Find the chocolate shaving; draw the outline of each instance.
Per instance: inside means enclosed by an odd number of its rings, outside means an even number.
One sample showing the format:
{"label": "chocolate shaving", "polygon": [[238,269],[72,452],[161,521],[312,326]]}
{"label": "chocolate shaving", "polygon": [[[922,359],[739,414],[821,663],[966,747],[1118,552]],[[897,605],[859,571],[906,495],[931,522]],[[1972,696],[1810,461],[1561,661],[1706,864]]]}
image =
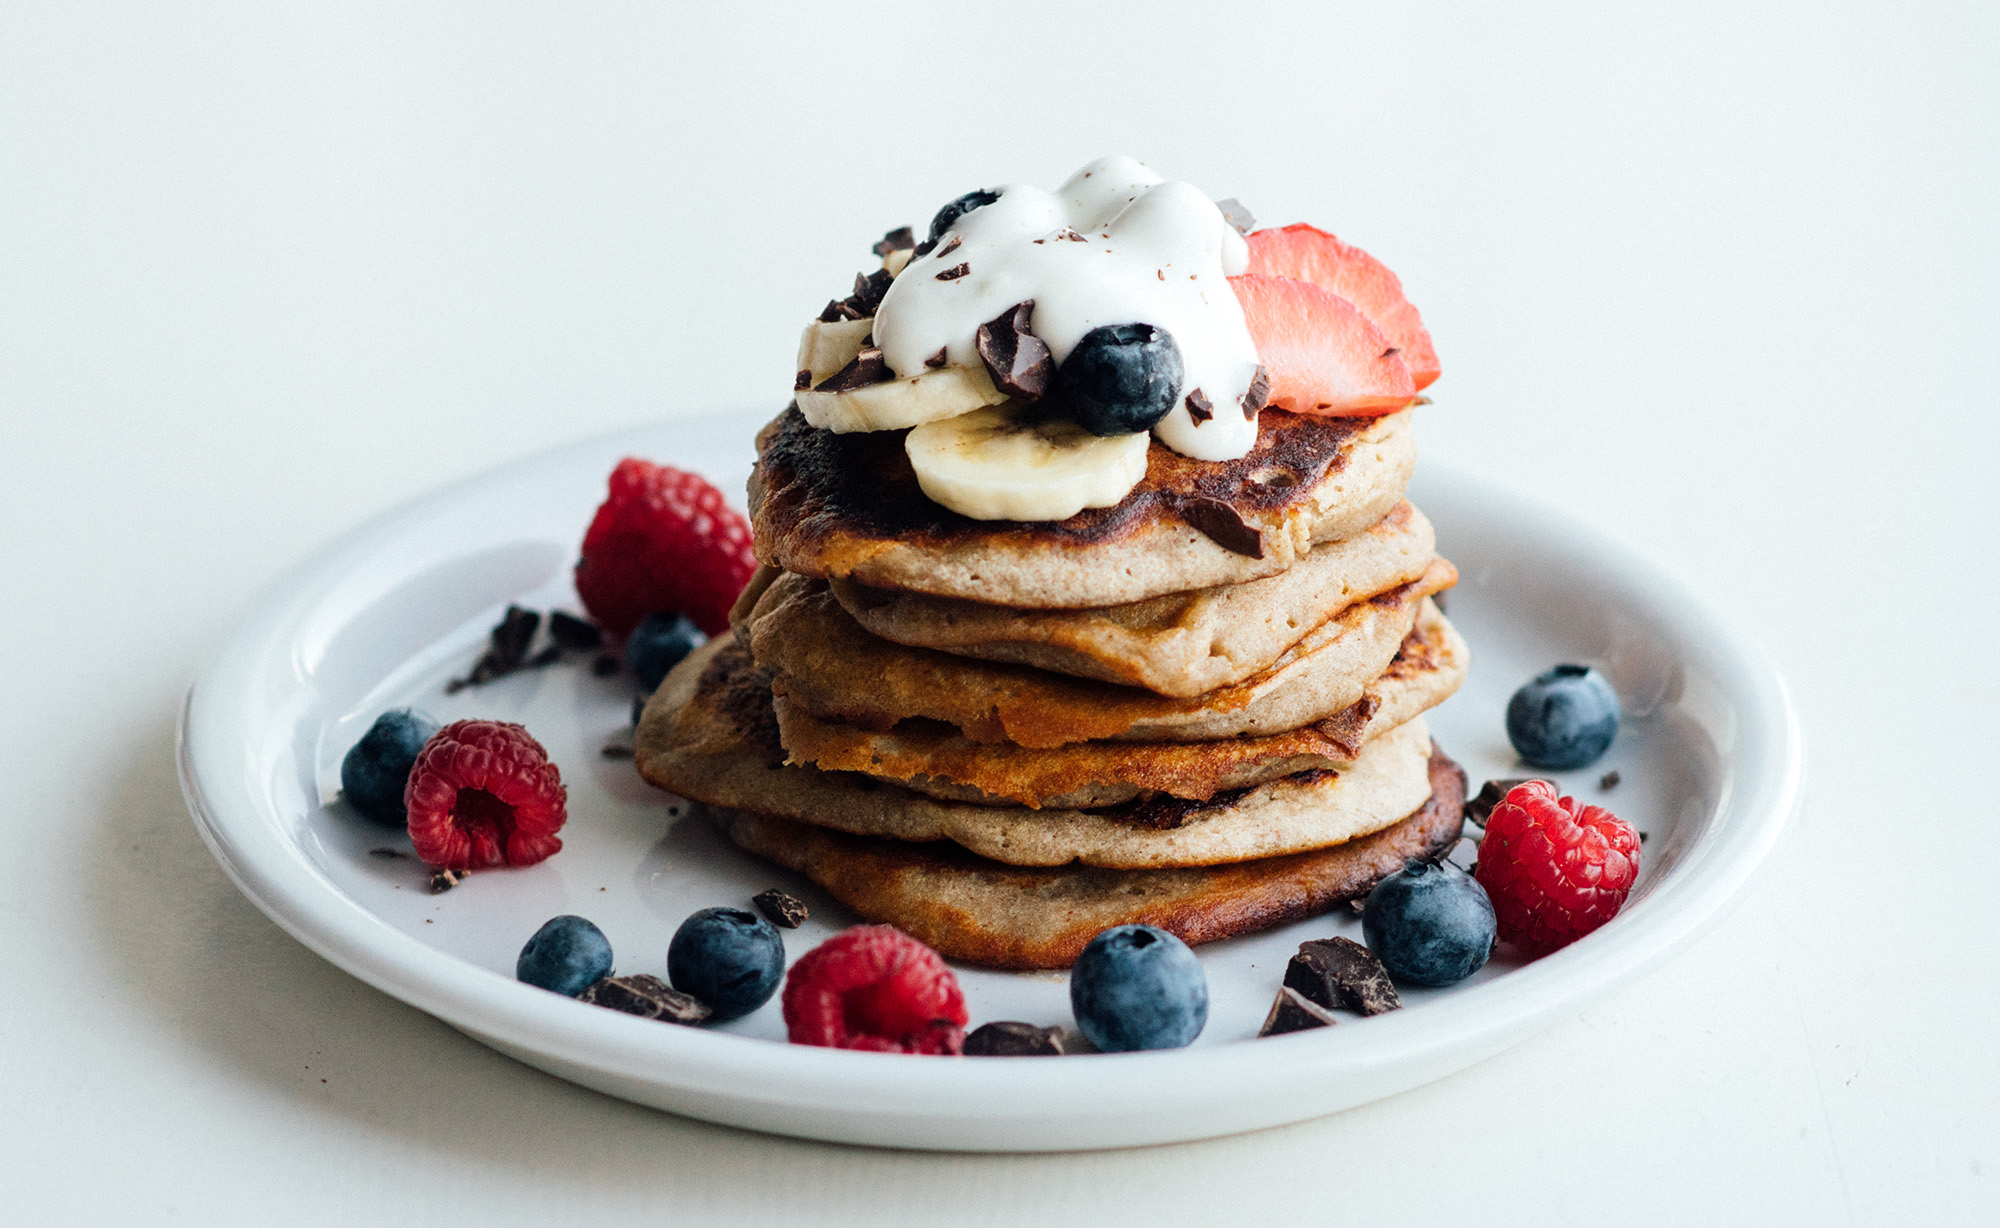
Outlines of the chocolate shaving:
{"label": "chocolate shaving", "polygon": [[1463,814],[1466,819],[1484,828],[1491,811],[1512,789],[1535,778],[1506,778],[1486,781],[1477,795],[1466,802],[1463,807]]}
{"label": "chocolate shaving", "polygon": [[915,248],[915,242],[912,227],[903,226],[887,232],[871,249],[876,256],[886,258],[891,252]]}
{"label": "chocolate shaving", "polygon": [[1215,203],[1226,221],[1241,234],[1246,235],[1255,227],[1255,218],[1249,210],[1234,198],[1226,198]]}
{"label": "chocolate shaving", "polygon": [[1289,986],[1282,986],[1258,1034],[1259,1038],[1331,1026],[1337,1023],[1337,1017],[1324,1007],[1304,996]]}
{"label": "chocolate shaving", "polygon": [[949,281],[959,279],[969,274],[969,264],[962,262],[936,274],[936,280],[943,281]]}
{"label": "chocolate shaving", "polygon": [[1200,389],[1196,388],[1186,396],[1185,401],[1191,420],[1198,425],[1213,418],[1213,404]]}
{"label": "chocolate shaving", "polygon": [[601,630],[592,622],[561,610],[555,610],[548,615],[548,629],[554,642],[564,650],[577,651],[591,651],[601,646],[603,639]]}
{"label": "chocolate shaving", "polygon": [[429,878],[428,885],[430,893],[439,894],[451,890],[464,881],[470,874],[469,870],[444,867],[434,869]]}
{"label": "chocolate shaving", "polygon": [[754,896],[752,902],[764,916],[774,924],[786,928],[798,928],[809,916],[808,907],[804,901],[786,892],[774,888],[765,890]]}
{"label": "chocolate shaving", "polygon": [[1401,1008],[1400,996],[1379,958],[1365,947],[1341,937],[1303,942],[1287,967],[1283,983],[1324,1008],[1349,1010],[1370,1016]]}
{"label": "chocolate shaving", "polygon": [[1029,299],[1013,306],[994,319],[981,325],[976,332],[976,348],[996,387],[1012,396],[1032,401],[1044,394],[1054,374],[1055,364],[1049,347],[1031,331],[1030,322],[1035,300]]}
{"label": "chocolate shaving", "polygon": [[856,357],[838,371],[816,386],[813,390],[831,392],[848,391],[892,379],[894,375],[887,366],[880,347],[871,347],[862,350]]}
{"label": "chocolate shaving", "polygon": [[1052,1027],[1046,1028],[1020,1021],[997,1021],[982,1025],[966,1036],[962,1050],[964,1056],[1020,1057],[1027,1056],[1063,1056],[1062,1029]]}
{"label": "chocolate shaving", "polygon": [[659,978],[647,973],[628,976],[603,978],[585,989],[578,999],[584,1002],[644,1018],[685,1025],[698,1024],[710,1015],[711,1009],[692,996],[676,990]]}
{"label": "chocolate shaving", "polygon": [[941,347],[935,354],[925,359],[925,367],[933,369],[940,368],[946,365],[948,358],[948,347]]}
{"label": "chocolate shaving", "polygon": [[368,850],[370,856],[386,859],[406,860],[410,858],[410,854],[401,850],[389,847],[376,847]]}
{"label": "chocolate shaving", "polygon": [[1268,402],[1270,383],[1266,370],[1261,365],[1256,368],[1249,386],[1243,395],[1240,403],[1246,420],[1254,421],[1261,410]]}
{"label": "chocolate shaving", "polygon": [[959,248],[963,241],[955,235],[936,252],[937,258],[941,260]]}
{"label": "chocolate shaving", "polygon": [[1246,524],[1234,507],[1224,501],[1191,495],[1182,501],[1180,509],[1183,520],[1227,550],[1254,559],[1263,559],[1264,553],[1261,530]]}

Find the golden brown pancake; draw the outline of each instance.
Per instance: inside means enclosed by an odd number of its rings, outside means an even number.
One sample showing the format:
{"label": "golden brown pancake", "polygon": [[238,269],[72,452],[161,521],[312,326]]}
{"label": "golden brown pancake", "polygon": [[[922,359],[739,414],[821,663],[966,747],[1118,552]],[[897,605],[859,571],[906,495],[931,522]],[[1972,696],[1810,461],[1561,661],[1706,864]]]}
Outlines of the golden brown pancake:
{"label": "golden brown pancake", "polygon": [[780,736],[790,761],[827,770],[859,772],[937,797],[975,802],[1075,809],[1110,806],[1153,792],[1203,801],[1221,791],[1255,785],[1308,770],[1345,768],[1370,738],[1415,718],[1456,692],[1468,665],[1464,642],[1434,606],[1427,607],[1387,670],[1364,691],[1365,718],[1337,718],[1266,737],[1187,742],[1090,741],[1030,750],[1007,743],[973,742],[948,724],[925,720],[905,721],[883,733],[818,719],[781,695],[774,703]]}
{"label": "golden brown pancake", "polygon": [[1028,610],[865,586],[850,579],[833,579],[829,586],[842,605],[867,631],[892,642],[1133,686],[1184,699],[1242,681],[1266,669],[1320,624],[1355,602],[1420,578],[1435,554],[1433,527],[1411,504],[1402,501],[1370,528],[1343,540],[1320,543],[1284,572],[1259,580],[1149,598],[1121,605],[1090,609]]}
{"label": "golden brown pancake", "polygon": [[761,431],[749,494],[758,558],[793,573],[1022,608],[1083,608],[1121,604],[1167,593],[1249,581],[1283,572],[1319,542],[1349,537],[1381,519],[1400,500],[1416,461],[1408,410],[1381,418],[1327,418],[1267,410],[1261,416],[1258,443],[1247,456],[1231,462],[1192,461],[1155,442],[1148,453],[1148,476],[1119,504],[1050,523],[974,521],[924,497],[903,448],[905,432],[836,433],[810,427],[791,407]]}
{"label": "golden brown pancake", "polygon": [[1245,681],[1190,699],[890,643],[861,629],[822,583],[787,574],[776,579],[761,596],[745,627],[758,663],[774,671],[775,688],[816,717],[880,731],[914,716],[945,722],[973,740],[1046,748],[1086,740],[1195,741],[1241,736],[1267,736],[1322,721],[1355,703],[1394,657],[1428,596],[1455,583],[1456,569],[1438,558],[1419,580],[1359,602],[1321,624],[1264,672]]}
{"label": "golden brown pancake", "polygon": [[1166,929],[1192,945],[1301,920],[1363,895],[1411,857],[1438,857],[1459,838],[1465,774],[1435,747],[1428,764],[1432,795],[1414,814],[1380,831],[1327,850],[1198,869],[1112,870],[1085,868],[1027,869],[994,864],[947,843],[920,845],[857,837],[768,816],[723,810],[713,812],[731,841],[755,855],[808,876],[867,921],[896,925],[951,958],[986,967],[1009,969],[1068,968],[1091,938],[1116,924],[1143,923]]}

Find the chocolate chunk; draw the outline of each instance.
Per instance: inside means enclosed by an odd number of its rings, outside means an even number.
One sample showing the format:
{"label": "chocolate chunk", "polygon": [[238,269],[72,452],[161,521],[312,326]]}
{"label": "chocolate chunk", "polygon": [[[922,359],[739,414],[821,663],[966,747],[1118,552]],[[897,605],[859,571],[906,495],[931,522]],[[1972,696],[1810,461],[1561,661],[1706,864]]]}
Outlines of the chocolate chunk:
{"label": "chocolate chunk", "polygon": [[546,646],[521,664],[520,669],[537,669],[546,667],[560,661],[562,653],[560,645],[551,644]]}
{"label": "chocolate chunk", "polygon": [[841,301],[836,299],[830,301],[817,318],[819,322],[828,323],[835,322],[843,318]]}
{"label": "chocolate chunk", "polygon": [[523,667],[523,659],[541,620],[539,613],[510,604],[500,623],[491,630],[488,648],[465,678],[451,680],[446,687],[447,693],[482,684],[505,676]]}
{"label": "chocolate chunk", "polygon": [[856,357],[838,371],[815,387],[815,391],[846,391],[864,387],[893,378],[893,374],[887,366],[881,348],[871,347],[860,351]]}
{"label": "chocolate chunk", "polygon": [[1337,1017],[1325,1008],[1300,994],[1297,990],[1285,985],[1280,990],[1259,1032],[1259,1038],[1331,1026],[1337,1023]]}
{"label": "chocolate chunk", "polygon": [[433,894],[440,894],[452,889],[464,881],[470,874],[469,870],[449,868],[435,868],[428,879],[429,891]]}
{"label": "chocolate chunk", "polygon": [[1234,198],[1226,198],[1215,203],[1226,221],[1241,234],[1246,235],[1255,227],[1255,218],[1247,208]]}
{"label": "chocolate chunk", "polygon": [[1035,300],[1029,299],[1015,305],[994,319],[981,325],[976,332],[976,348],[996,387],[1012,396],[1033,401],[1042,396],[1054,374],[1055,364],[1048,346],[1031,331],[1030,322]]}
{"label": "chocolate chunk", "polygon": [[854,318],[872,317],[893,280],[893,276],[884,268],[868,274],[857,274],[853,293],[845,305],[849,307],[856,313]]}
{"label": "chocolate chunk", "polygon": [[574,651],[589,651],[601,646],[603,639],[602,632],[594,623],[561,610],[550,612],[548,627],[552,640],[563,649]]}
{"label": "chocolate chunk", "polygon": [[1172,830],[1183,826],[1193,817],[1205,811],[1226,807],[1246,796],[1254,786],[1248,786],[1219,791],[1206,800],[1178,798],[1163,793],[1094,812],[1132,825],[1158,830]]}
{"label": "chocolate chunk", "polygon": [[936,280],[943,281],[949,281],[961,278],[969,274],[969,264],[962,262],[936,274]]}
{"label": "chocolate chunk", "polygon": [[962,245],[962,241],[958,236],[953,236],[936,253],[937,257],[942,260],[956,250]]}
{"label": "chocolate chunk", "polygon": [[610,677],[619,674],[623,667],[620,658],[609,654],[600,656],[593,661],[592,672],[596,677]]}
{"label": "chocolate chunk", "polygon": [[765,890],[754,896],[752,901],[763,915],[774,924],[786,928],[796,928],[808,918],[808,908],[804,901],[784,891],[774,888]]}
{"label": "chocolate chunk", "polygon": [[982,1025],[965,1037],[962,1051],[965,1056],[1019,1057],[1024,1056],[1059,1056],[1063,1054],[1062,1029],[1054,1027],[1045,1028],[1021,1021],[998,1021]]}
{"label": "chocolate chunk", "polygon": [[942,347],[937,352],[925,360],[925,367],[933,369],[940,368],[946,365],[948,358],[948,347]]}
{"label": "chocolate chunk", "polygon": [[1242,397],[1240,403],[1246,420],[1254,421],[1258,414],[1268,401],[1270,384],[1266,370],[1260,365],[1255,370],[1250,385]]}
{"label": "chocolate chunk", "polygon": [[1180,510],[1184,521],[1226,549],[1252,559],[1262,559],[1264,555],[1261,531],[1246,524],[1232,506],[1219,500],[1196,496],[1183,500]]}
{"label": "chocolate chunk", "polygon": [[1486,781],[1478,794],[1464,804],[1463,813],[1465,818],[1483,827],[1495,806],[1514,788],[1536,778],[1506,778]]}
{"label": "chocolate chunk", "polygon": [[647,973],[628,976],[603,978],[585,989],[578,999],[590,1004],[645,1018],[686,1025],[698,1024],[710,1015],[710,1008],[692,996],[676,990],[659,978]]}
{"label": "chocolate chunk", "polygon": [[1324,1008],[1349,1010],[1370,1016],[1401,1008],[1400,996],[1380,960],[1365,947],[1342,937],[1303,942],[1287,968],[1283,983]]}
{"label": "chocolate chunk", "polygon": [[1198,425],[1213,418],[1213,404],[1201,390],[1196,388],[1186,396],[1185,401],[1191,420]]}
{"label": "chocolate chunk", "polygon": [[871,249],[876,256],[886,258],[891,252],[915,248],[915,242],[912,227],[904,226],[886,232],[882,239],[873,245]]}
{"label": "chocolate chunk", "polygon": [[1618,786],[1622,779],[1621,775],[1616,769],[1601,775],[1599,782],[1600,790],[1610,790]]}
{"label": "chocolate chunk", "polygon": [[369,855],[379,858],[388,859],[406,860],[410,858],[410,854],[401,850],[389,847],[376,847],[368,850]]}
{"label": "chocolate chunk", "polygon": [[936,241],[928,238],[918,243],[913,250],[912,259],[920,258],[930,253],[936,246]]}
{"label": "chocolate chunk", "polygon": [[810,388],[811,380],[811,373],[809,369],[801,369],[796,373],[794,391],[806,390]]}

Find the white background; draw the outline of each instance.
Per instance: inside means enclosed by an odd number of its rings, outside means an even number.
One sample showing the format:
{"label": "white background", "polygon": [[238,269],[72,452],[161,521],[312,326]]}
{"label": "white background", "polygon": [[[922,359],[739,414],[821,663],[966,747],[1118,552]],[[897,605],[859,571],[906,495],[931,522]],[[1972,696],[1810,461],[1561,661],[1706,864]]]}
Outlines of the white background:
{"label": "white background", "polygon": [[[1963,1222],[2000,1216],[2000,961],[1992,950],[2000,511],[2000,11],[1989,5],[895,5],[802,5],[0,6],[0,662],[0,833],[11,870],[0,893],[0,1211],[26,1224],[1385,1222],[1853,1224]],[[439,483],[604,428],[783,399],[799,324],[849,280],[879,232],[995,180],[1051,183],[1110,150],[1246,202],[1268,224],[1311,219],[1386,259],[1426,315],[1446,371],[1419,426],[1429,455],[1482,466],[1609,528],[1759,632],[1792,683],[1809,736],[1808,806],[1747,902],[1708,938],[1634,988],[1463,1074],[1366,1109],[1252,1136],[1144,1151],[1048,1157],[900,1155],[755,1136],[633,1108],[520,1067],[336,971],[277,930],[232,890],[193,833],[173,780],[171,725],[182,687],[251,595],[347,526]]]}

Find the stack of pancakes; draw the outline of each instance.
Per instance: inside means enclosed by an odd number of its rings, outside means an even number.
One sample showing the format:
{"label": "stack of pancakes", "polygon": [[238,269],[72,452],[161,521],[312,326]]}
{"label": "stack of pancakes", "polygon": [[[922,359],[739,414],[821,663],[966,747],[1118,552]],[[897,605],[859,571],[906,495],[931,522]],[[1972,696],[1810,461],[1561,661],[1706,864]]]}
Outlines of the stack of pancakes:
{"label": "stack of pancakes", "polygon": [[737,605],[733,628],[678,665],[646,707],[637,735],[637,762],[647,780],[709,808],[738,846],[809,876],[866,919],[897,925],[951,957],[1002,968],[1066,968],[1093,935],[1117,923],[1149,922],[1194,944],[1293,920],[1362,894],[1411,856],[1435,855],[1458,838],[1464,777],[1432,743],[1422,714],[1458,689],[1468,649],[1431,598],[1457,579],[1421,513],[1402,498],[1416,458],[1407,411],[1381,418],[1324,418],[1265,410],[1255,450],[1236,462],[1195,462],[1154,443],[1145,480],[1119,504],[1052,523],[982,522],[959,516],[922,496],[897,432],[839,434],[811,427],[791,408],[762,431],[749,493],[761,570]]}

